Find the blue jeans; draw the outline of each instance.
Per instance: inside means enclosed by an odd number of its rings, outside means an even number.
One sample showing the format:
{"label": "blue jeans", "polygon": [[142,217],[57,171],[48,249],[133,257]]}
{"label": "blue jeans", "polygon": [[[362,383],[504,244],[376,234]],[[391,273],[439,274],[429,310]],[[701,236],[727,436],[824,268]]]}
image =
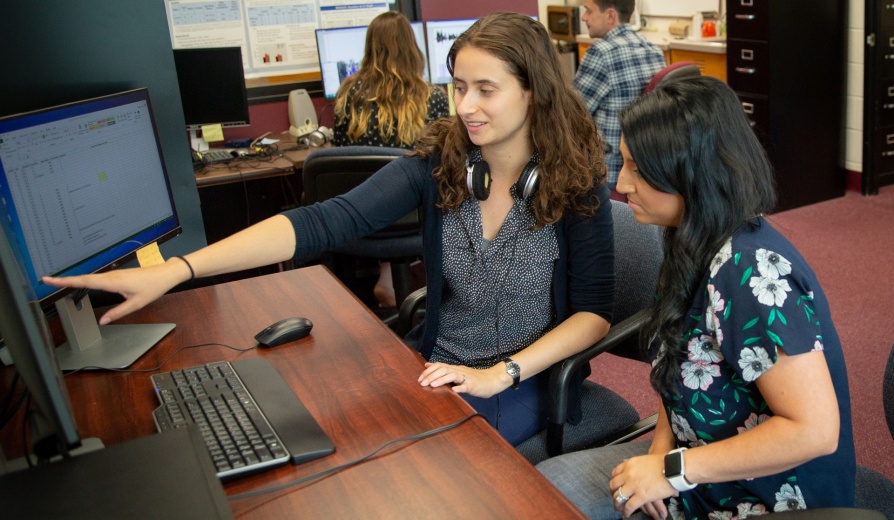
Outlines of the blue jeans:
{"label": "blue jeans", "polygon": [[499,432],[501,436],[514,446],[519,444],[546,428],[547,371],[537,375],[522,382],[517,390],[509,389],[489,398],[479,398],[464,393],[460,395]]}
{"label": "blue jeans", "polygon": [[[613,468],[625,459],[646,454],[651,444],[651,440],[646,440],[569,453],[548,459],[538,464],[536,468],[543,474],[573,503],[590,519],[621,519],[621,514],[613,508],[614,497],[609,487]],[[639,510],[629,518],[650,518]]]}

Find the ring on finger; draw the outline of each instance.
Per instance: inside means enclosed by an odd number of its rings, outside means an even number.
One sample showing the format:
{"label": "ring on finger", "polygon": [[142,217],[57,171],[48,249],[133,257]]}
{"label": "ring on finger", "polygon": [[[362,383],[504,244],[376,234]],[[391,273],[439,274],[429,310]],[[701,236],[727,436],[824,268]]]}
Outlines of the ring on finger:
{"label": "ring on finger", "polygon": [[622,492],[620,486],[616,492],[615,501],[618,505],[622,505],[626,503],[629,499],[629,497],[626,497]]}

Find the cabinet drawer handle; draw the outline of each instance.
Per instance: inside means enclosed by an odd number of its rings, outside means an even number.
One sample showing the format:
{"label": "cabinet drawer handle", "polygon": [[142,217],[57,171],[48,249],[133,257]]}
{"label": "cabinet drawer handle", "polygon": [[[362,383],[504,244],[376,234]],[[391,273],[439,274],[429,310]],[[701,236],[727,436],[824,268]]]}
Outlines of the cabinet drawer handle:
{"label": "cabinet drawer handle", "polygon": [[734,71],[745,74],[755,74],[756,72],[756,68],[736,67]]}
{"label": "cabinet drawer handle", "polygon": [[752,103],[746,102],[742,102],[741,104],[743,108],[743,111],[747,114],[754,114],[754,104]]}
{"label": "cabinet drawer handle", "polygon": [[736,14],[735,17],[738,20],[746,20],[748,21],[753,20],[757,17],[756,16],[752,14]]}

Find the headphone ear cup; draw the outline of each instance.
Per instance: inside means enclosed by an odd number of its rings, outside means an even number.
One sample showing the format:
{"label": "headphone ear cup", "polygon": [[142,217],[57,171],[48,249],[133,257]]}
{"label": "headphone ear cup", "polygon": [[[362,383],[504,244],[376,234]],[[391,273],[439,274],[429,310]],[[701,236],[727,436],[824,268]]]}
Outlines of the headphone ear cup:
{"label": "headphone ear cup", "polygon": [[516,184],[516,194],[518,195],[524,200],[528,199],[536,190],[538,182],[539,172],[538,164],[535,162],[529,162],[523,170]]}
{"label": "headphone ear cup", "polygon": [[489,197],[490,183],[491,179],[489,166],[485,161],[480,161],[467,167],[467,187],[472,195],[477,199],[483,201]]}

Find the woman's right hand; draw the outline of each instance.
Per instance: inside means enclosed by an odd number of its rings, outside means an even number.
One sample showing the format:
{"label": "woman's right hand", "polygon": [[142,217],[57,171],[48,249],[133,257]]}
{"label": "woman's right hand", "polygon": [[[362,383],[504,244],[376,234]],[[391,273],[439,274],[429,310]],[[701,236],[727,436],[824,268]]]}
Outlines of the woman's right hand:
{"label": "woman's right hand", "polygon": [[124,302],[110,309],[99,320],[99,325],[105,325],[145,306],[157,299],[178,284],[187,280],[191,277],[190,269],[182,259],[173,258],[162,264],[143,268],[119,269],[105,273],[66,277],[43,277],[42,281],[46,284],[61,287],[73,288],[96,289],[119,294],[125,298]]}

